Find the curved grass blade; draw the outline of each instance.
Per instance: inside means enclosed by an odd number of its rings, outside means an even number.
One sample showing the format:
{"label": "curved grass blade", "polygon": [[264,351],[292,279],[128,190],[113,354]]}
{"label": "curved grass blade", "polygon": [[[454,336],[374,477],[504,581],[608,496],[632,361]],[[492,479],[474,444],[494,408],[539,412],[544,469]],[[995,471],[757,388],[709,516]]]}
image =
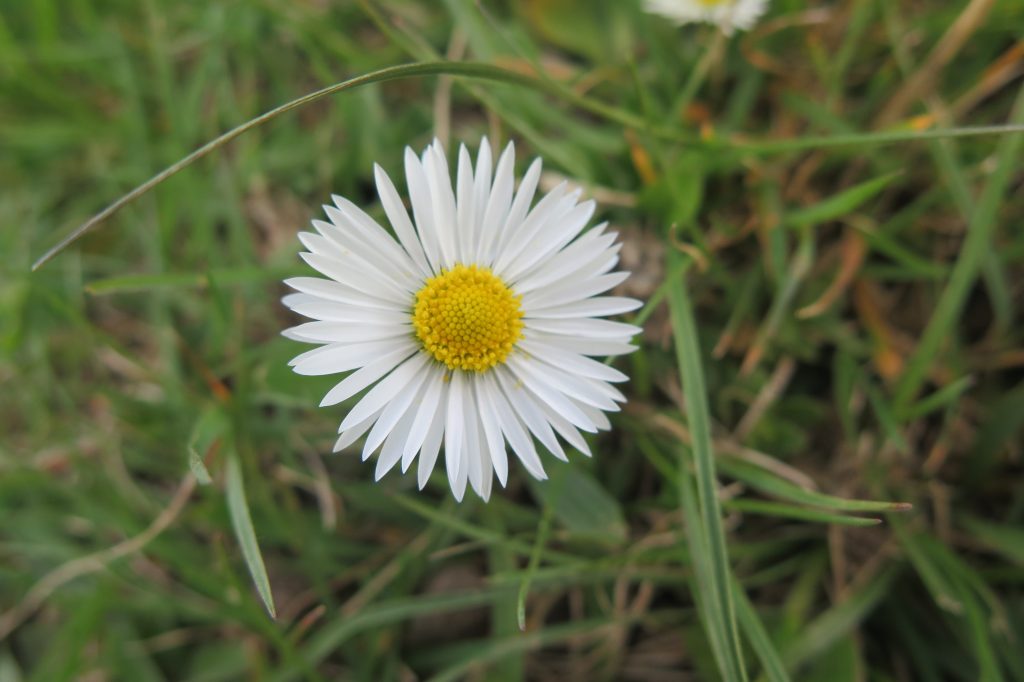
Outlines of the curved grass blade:
{"label": "curved grass blade", "polygon": [[550,90],[541,81],[525,75],[490,65],[470,62],[433,62],[408,64],[385,68],[325,87],[281,105],[234,128],[205,144],[135,188],[85,222],[47,251],[33,264],[32,269],[36,270],[99,224],[133,201],[144,195],[158,185],[239,136],[272,120],[283,114],[331,95],[365,85],[399,79],[444,74],[513,83],[543,90]]}
{"label": "curved grass blade", "polygon": [[[321,89],[290,101],[242,124],[213,139],[136,187],[76,228],[36,260],[31,267],[35,271],[98,225],[169,178],[241,135],[283,114],[328,96],[365,85],[399,79],[435,75],[450,75],[516,84],[560,97],[577,107],[605,117],[627,127],[641,128],[658,137],[694,144],[696,140],[671,129],[650,129],[643,119],[579,95],[561,84],[483,63],[439,61],[407,64],[380,69]],[[745,153],[768,154],[836,146],[889,144],[908,141],[1024,132],[1024,124],[925,131],[899,131],[754,142],[727,141],[704,144],[713,148],[732,149]]]}
{"label": "curved grass blade", "polygon": [[258,592],[272,618],[277,618],[269,581],[257,540],[246,500],[242,475],[237,453],[232,452],[227,460],[226,473],[226,488],[228,509],[234,532],[239,543],[247,566]]}

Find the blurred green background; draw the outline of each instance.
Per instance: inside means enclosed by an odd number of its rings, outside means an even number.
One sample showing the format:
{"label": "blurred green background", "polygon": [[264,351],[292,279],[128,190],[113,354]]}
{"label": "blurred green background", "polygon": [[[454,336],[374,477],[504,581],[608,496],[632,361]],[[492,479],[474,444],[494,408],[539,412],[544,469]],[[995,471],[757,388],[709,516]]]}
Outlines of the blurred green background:
{"label": "blurred green background", "polygon": [[[1021,1],[775,0],[756,30],[726,40],[710,26],[676,28],[630,0],[525,0],[521,2],[5,0],[0,18],[0,680],[706,680],[1024,680],[1024,493],[1020,433],[1024,417],[1024,199],[1020,135],[914,137],[921,131],[1023,122]],[[380,216],[372,184],[373,161],[400,178],[403,147],[421,148],[434,136],[475,146],[484,133],[496,144],[515,139],[520,157],[544,156],[547,187],[564,175],[582,183],[624,240],[622,265],[635,273],[623,292],[647,300],[641,351],[616,363],[633,378],[613,431],[592,441],[594,460],[545,461],[553,480],[539,485],[518,468],[490,503],[452,501],[441,471],[422,494],[411,475],[372,483],[372,468],[350,453],[328,455],[343,410],[315,408],[331,379],[294,376],[285,364],[301,347],[278,336],[293,321],[279,303],[283,277],[302,272],[295,235],[338,192]],[[549,92],[485,80],[429,76],[369,85],[317,101],[239,137],[129,206],[34,273],[31,262],[89,216],[219,133],[309,91],[387,66],[442,58],[483,62],[548,82]],[[720,483],[715,497],[689,474],[714,461]],[[701,447],[697,424],[709,425],[715,456]],[[704,551],[725,537],[728,565]],[[272,592],[277,618],[268,617],[260,591]]]}

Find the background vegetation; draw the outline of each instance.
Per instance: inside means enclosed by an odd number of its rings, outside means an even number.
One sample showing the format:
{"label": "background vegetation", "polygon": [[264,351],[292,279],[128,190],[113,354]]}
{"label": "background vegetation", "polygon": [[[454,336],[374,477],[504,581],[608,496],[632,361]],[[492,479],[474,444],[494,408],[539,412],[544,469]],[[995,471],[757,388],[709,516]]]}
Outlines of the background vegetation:
{"label": "background vegetation", "polygon": [[[28,0],[3,3],[0,19],[0,680],[681,680],[1024,680],[1024,490],[1019,437],[1024,415],[1022,135],[927,132],[1023,121],[1021,1],[776,0],[757,30],[726,41],[710,27],[675,28],[630,0],[474,2]],[[631,376],[628,406],[593,444],[594,460],[546,461],[553,480],[540,486],[518,470],[490,504],[452,502],[441,471],[423,494],[407,476],[372,484],[372,469],[350,454],[327,456],[342,410],[315,408],[328,383],[287,371],[298,346],[278,336],[292,321],[279,303],[282,277],[301,271],[295,236],[335,191],[381,214],[372,191],[372,162],[399,174],[403,146],[423,147],[434,134],[452,142],[514,139],[521,155],[543,155],[551,184],[564,174],[582,182],[623,236],[623,265],[635,273],[623,291],[644,299],[642,351],[618,362]],[[391,65],[441,58],[484,62],[534,79],[534,88],[482,79],[419,76],[351,89],[275,118],[167,181],[34,273],[29,266],[60,236],[152,174],[235,125],[317,88]]]}

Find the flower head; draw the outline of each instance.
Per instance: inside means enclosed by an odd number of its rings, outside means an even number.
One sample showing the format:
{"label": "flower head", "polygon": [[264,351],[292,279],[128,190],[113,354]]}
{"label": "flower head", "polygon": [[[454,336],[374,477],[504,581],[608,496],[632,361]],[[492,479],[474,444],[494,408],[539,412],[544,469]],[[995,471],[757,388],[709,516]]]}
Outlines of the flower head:
{"label": "flower head", "polygon": [[768,0],[644,0],[647,11],[659,14],[679,24],[698,22],[715,23],[724,34],[731,35],[735,29],[748,30],[767,9]]}
{"label": "flower head", "polygon": [[533,477],[547,478],[533,438],[559,459],[567,459],[561,440],[587,455],[591,454],[581,434],[610,428],[605,412],[618,410],[625,397],[611,385],[628,377],[591,357],[629,353],[636,348],[628,342],[640,329],[627,324],[597,318],[637,309],[639,300],[601,295],[624,281],[629,273],[614,272],[619,247],[605,223],[586,229],[596,206],[561,184],[531,206],[540,175],[541,161],[535,160],[515,190],[511,142],[493,167],[490,146],[483,140],[474,167],[465,145],[460,147],[454,188],[442,147],[436,140],[420,157],[406,148],[405,169],[412,211],[411,219],[392,181],[379,165],[375,167],[377,190],[396,239],[352,202],[334,195],[335,206],[324,206],[329,222],[313,220],[314,232],[301,233],[304,260],[327,278],[297,277],[285,282],[298,292],[284,297],[284,305],[313,320],[283,332],[290,339],[321,345],[294,358],[290,363],[298,374],[321,375],[349,372],[322,400],[321,406],[334,405],[369,389],[341,421],[335,452],[364,437],[363,460],[380,449],[375,472],[378,480],[399,462],[404,473],[418,457],[418,482],[422,489],[435,465],[442,445],[451,491],[461,501],[468,483],[485,500],[489,497],[494,476],[505,486],[508,472],[508,446]]}

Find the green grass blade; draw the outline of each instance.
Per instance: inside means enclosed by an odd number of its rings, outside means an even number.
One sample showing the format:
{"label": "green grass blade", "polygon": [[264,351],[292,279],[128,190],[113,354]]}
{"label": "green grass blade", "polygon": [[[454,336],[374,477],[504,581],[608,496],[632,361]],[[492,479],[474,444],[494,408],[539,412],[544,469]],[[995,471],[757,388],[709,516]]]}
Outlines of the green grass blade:
{"label": "green grass blade", "polygon": [[781,657],[764,626],[761,622],[753,605],[738,580],[734,577],[731,583],[732,592],[735,600],[738,618],[745,637],[758,657],[765,676],[769,682],[788,682],[790,678]]}
{"label": "green grass blade", "polygon": [[244,559],[257,590],[271,617],[276,617],[276,613],[268,577],[266,571],[247,504],[240,464],[236,453],[231,453],[227,460],[226,473],[226,488],[228,509],[233,529],[242,551]]}
{"label": "green grass blade", "polygon": [[[496,662],[511,654],[531,651],[570,639],[597,632],[613,627],[626,627],[638,621],[663,620],[665,616],[678,614],[670,612],[656,612],[634,616],[606,619],[595,619],[565,623],[545,628],[537,631],[504,638],[494,638],[473,643],[472,651],[464,656],[463,660],[428,678],[428,682],[454,682],[473,677],[470,673],[481,668],[483,664]],[[481,679],[491,679],[488,675]]]}
{"label": "green grass blade", "polygon": [[1024,132],[1024,124],[1016,122],[1011,124],[926,130],[927,131],[899,130],[819,136],[808,136],[790,139],[750,141],[737,142],[732,145],[737,151],[765,155],[849,146],[874,146],[942,139],[962,138],[993,135],[1006,135]]}
{"label": "green grass blade", "polygon": [[785,652],[784,659],[790,671],[794,671],[828,649],[839,640],[853,631],[887,596],[891,586],[899,571],[897,567],[891,567],[867,583],[865,588],[852,595],[844,601],[828,610],[804,627],[799,638]]}
{"label": "green grass blade", "polygon": [[490,65],[470,62],[440,62],[408,64],[384,68],[331,85],[290,101],[248,121],[222,134],[158,173],[120,198],[78,227],[47,251],[33,264],[32,269],[36,270],[102,222],[171,177],[245,133],[275,119],[281,115],[337,93],[371,84],[400,79],[444,74],[518,84],[542,90],[550,90],[543,82],[525,75]]}
{"label": "green grass blade", "polygon": [[929,395],[920,400],[907,411],[907,420],[914,420],[919,419],[935,411],[946,407],[959,400],[964,392],[974,386],[975,381],[973,376],[965,376],[951,382]]}
{"label": "green grass blade", "polygon": [[810,227],[847,215],[878,194],[896,179],[902,175],[902,170],[863,182],[813,205],[788,213],[783,219],[785,224],[793,228]]}
{"label": "green grass blade", "polygon": [[849,516],[775,502],[749,499],[735,499],[723,504],[726,509],[747,513],[780,518],[786,518],[810,522],[854,526],[860,527],[877,525],[881,523],[881,519]]}
{"label": "green grass blade", "polygon": [[960,523],[971,535],[974,539],[1018,566],[1024,567],[1024,529],[1009,524],[1003,525],[971,516],[966,516],[960,519]]}
{"label": "green grass blade", "polygon": [[[711,443],[710,416],[706,392],[699,341],[696,331],[692,306],[684,283],[669,290],[669,301],[676,355],[686,403],[688,422],[691,429],[700,519],[704,537],[707,542],[712,569],[709,576],[711,590],[706,603],[708,609],[717,612],[715,618],[723,623],[725,669],[727,679],[747,680],[739,638],[730,584],[730,569],[718,495],[714,456]],[[673,252],[670,262],[670,268],[682,258]]]}
{"label": "green grass blade", "polygon": [[692,578],[688,581],[701,623],[705,631],[715,659],[726,680],[738,678],[742,673],[735,666],[736,658],[728,655],[727,628],[724,621],[722,610],[708,602],[713,594],[711,587],[713,568],[707,540],[702,523],[693,480],[689,470],[689,462],[685,452],[680,455],[681,463],[678,468],[680,498],[685,524],[688,553],[685,558],[692,568]]}
{"label": "green grass blade", "polygon": [[[976,205],[968,232],[947,285],[921,338],[894,390],[894,404],[897,415],[903,415],[919,391],[942,345],[951,335],[972,287],[992,246],[992,239],[998,220],[1001,201],[1019,163],[1024,135],[1016,134],[1005,139],[999,148],[997,164]],[[1024,121],[1024,88],[1022,88],[1015,103],[1012,119],[1016,125]]]}
{"label": "green grass blade", "polygon": [[230,426],[224,413],[215,407],[210,407],[201,414],[194,427],[188,443],[189,466],[200,485],[207,485],[213,481],[206,466],[206,458],[215,452],[221,438]]}
{"label": "green grass blade", "polygon": [[573,537],[611,547],[620,545],[626,540],[628,531],[621,504],[588,472],[579,466],[559,463],[548,468],[549,480],[541,482],[531,478],[528,483],[534,496],[547,512],[549,508],[557,520]]}
{"label": "green grass blade", "polygon": [[811,506],[838,511],[857,512],[889,512],[909,510],[913,507],[909,503],[865,500],[854,500],[842,498],[802,488],[755,464],[733,457],[722,456],[718,459],[719,465],[725,473],[764,493],[789,501]]}
{"label": "green grass blade", "polygon": [[553,506],[545,505],[540,525],[537,532],[534,544],[526,570],[519,585],[516,596],[516,622],[520,631],[526,631],[526,602],[529,592],[530,586],[538,568],[542,550],[546,543],[550,532],[553,516]]}
{"label": "green grass blade", "polygon": [[[368,606],[359,613],[349,616],[338,616],[335,620],[327,622],[302,648],[301,654],[308,665],[316,665],[353,637],[370,629],[410,620],[418,616],[433,615],[466,609],[492,603],[506,593],[504,588],[486,588],[434,595],[420,594]],[[272,682],[286,682],[299,678],[302,673],[297,667],[287,666],[268,678]]]}

